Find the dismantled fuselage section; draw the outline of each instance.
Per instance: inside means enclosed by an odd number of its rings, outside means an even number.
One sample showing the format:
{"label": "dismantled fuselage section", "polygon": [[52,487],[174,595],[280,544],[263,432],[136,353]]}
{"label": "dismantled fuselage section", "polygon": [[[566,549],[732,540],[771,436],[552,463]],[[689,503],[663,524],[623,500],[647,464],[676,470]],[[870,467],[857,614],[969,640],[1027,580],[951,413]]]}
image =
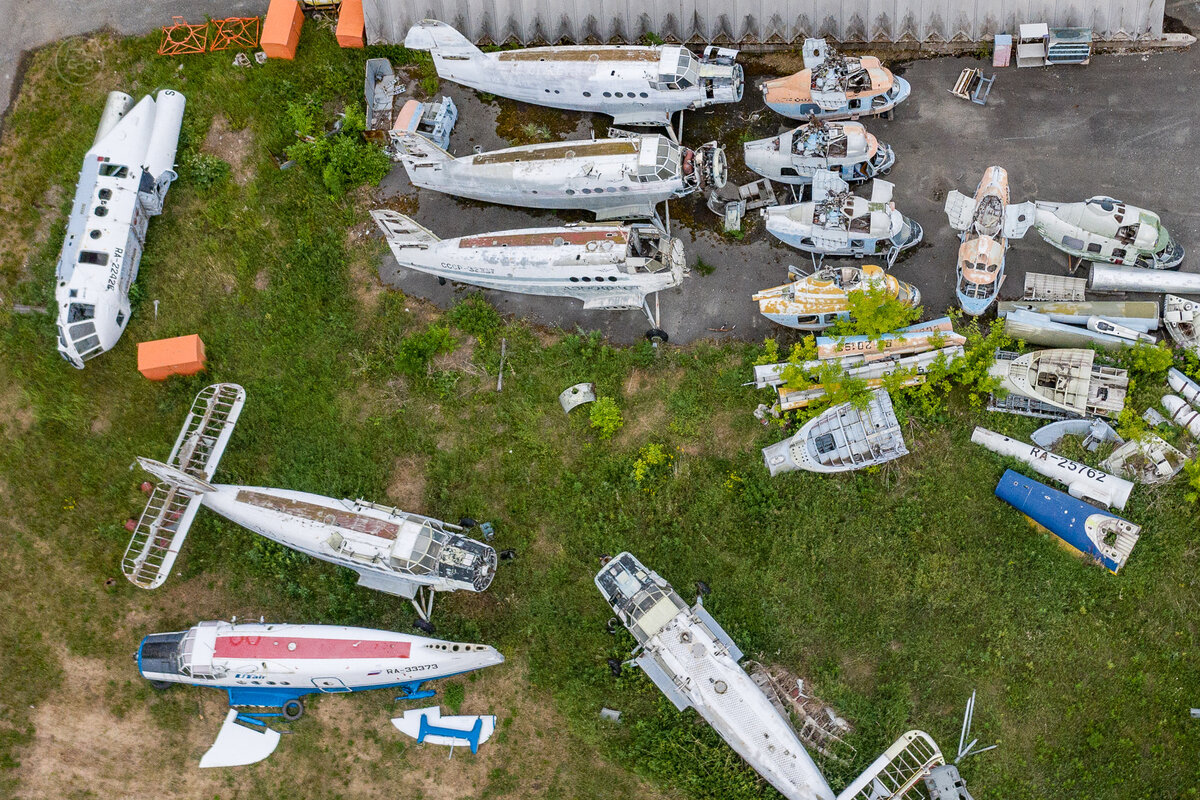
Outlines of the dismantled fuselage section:
{"label": "dismantled fuselage section", "polygon": [[1006,470],[995,490],[997,496],[1056,536],[1066,548],[1074,553],[1094,560],[1115,574],[1126,562],[1139,537],[1141,527],[1115,515],[1010,470]]}
{"label": "dismantled fuselage section", "polygon": [[1036,201],[1035,228],[1046,242],[1076,259],[1155,269],[1174,269],[1180,265],[1184,257],[1184,248],[1170,236],[1157,214],[1105,196],[1097,196],[1081,202],[1068,203]]}
{"label": "dismantled fuselage section", "polygon": [[861,269],[856,267],[824,267],[791,283],[758,292],[751,297],[759,306],[760,313],[772,322],[805,331],[822,331],[850,315],[849,294],[877,290],[913,308],[920,304],[920,291],[910,284],[900,281],[876,265],[864,265]]}
{"label": "dismantled fuselage section", "polygon": [[849,185],[831,172],[822,171],[813,176],[811,201],[765,208],[761,212],[766,221],[767,230],[782,241],[798,249],[821,256],[882,257],[890,267],[901,251],[920,243],[923,233],[921,226],[898,211],[892,199],[894,185],[881,179],[874,180],[870,200],[852,194]]}
{"label": "dismantled fuselage section", "polygon": [[1200,303],[1168,293],[1164,298],[1163,311],[1163,323],[1168,333],[1180,346],[1200,356]]}
{"label": "dismantled fuselage section", "polygon": [[430,51],[439,77],[494,95],[548,107],[610,115],[616,124],[669,126],[673,113],[741,100],[744,86],[743,68],[735,62],[737,51],[710,45],[700,59],[680,45],[636,46],[612,45],[554,46],[484,53],[449,24],[427,19],[411,27],[403,44],[409,49]]}
{"label": "dismantled fuselage section", "polygon": [[694,149],[677,144],[664,135],[651,134],[592,140],[527,145],[455,158],[420,133],[404,133],[399,136],[398,158],[414,186],[476,200],[523,207],[566,210],[579,209],[595,212],[598,219],[653,218],[659,203],[725,185],[727,170],[724,151],[715,141]]}
{"label": "dismantled fuselage section", "polygon": [[1009,186],[1007,172],[1000,166],[986,168],[973,199],[953,190],[946,196],[945,211],[952,227],[961,232],[956,269],[956,294],[963,310],[972,315],[983,314],[996,299],[1004,279],[1005,256],[1009,238],[1021,238],[1034,222],[1034,203],[1009,204]]}
{"label": "dismantled fuselage section", "polygon": [[862,182],[888,173],[896,161],[891,147],[878,141],[860,122],[826,122],[813,115],[806,124],[775,136],[744,143],[744,159],[746,166],[766,178],[788,184],[809,184],[817,172],[830,171],[849,183]]}
{"label": "dismantled fuselage section", "polygon": [[790,76],[764,81],[762,89],[766,105],[781,115],[795,119],[805,119],[812,115],[828,120],[849,120],[888,113],[909,96],[911,89],[908,82],[884,68],[878,58],[871,56],[845,56],[828,46],[825,39],[809,39],[803,45],[804,70]]}
{"label": "dismantled fuselage section", "polygon": [[1002,399],[993,394],[987,409],[1051,419],[1092,416],[1115,418],[1123,408],[1129,382],[1127,371],[1094,363],[1096,353],[1092,350],[1066,348],[1035,351],[1021,355],[1008,351],[999,351],[989,374],[1002,380],[1001,387],[1010,394]]}
{"label": "dismantled fuselage section", "polygon": [[884,463],[908,454],[901,428],[887,390],[880,388],[872,391],[866,407],[861,409],[849,402],[832,406],[804,424],[792,437],[762,449],[764,461],[772,476],[782,473],[801,469],[821,473],[843,472]]}
{"label": "dismantled fuselage section", "polygon": [[186,100],[178,91],[162,89],[153,97],[147,96],[135,105],[130,95],[117,91],[109,93],[93,144],[85,155],[54,276],[59,354],[76,369],[83,369],[84,362],[113,348],[128,324],[131,312],[129,293],[138,271],[150,217],[161,214],[167,193],[175,178],[174,163]]}
{"label": "dismantled fuselage section", "polygon": [[139,457],[140,465],[159,480],[126,548],[122,566],[127,579],[142,588],[155,589],[167,579],[198,509],[202,504],[236,524],[297,551],[356,571],[363,586],[410,599],[422,619],[429,620],[435,592],[485,591],[494,578],[498,558],[492,547],[462,534],[462,527],[363,500],[336,499],[299,491],[210,483],[245,399],[244,389],[234,384],[216,384],[199,393],[167,463]]}
{"label": "dismantled fuselage section", "polygon": [[643,309],[654,328],[652,332],[665,339],[646,301],[647,295],[679,286],[687,270],[682,242],[651,224],[575,224],[558,227],[504,231],[442,240],[407,216],[388,210],[372,211],[399,265],[449,280],[506,292],[580,299],[586,309],[609,310]]}
{"label": "dismantled fuselage section", "polygon": [[458,116],[457,108],[451,98],[445,96],[434,102],[407,101],[397,112],[395,105],[396,97],[404,93],[406,87],[398,82],[388,59],[368,59],[366,66],[365,98],[366,102],[366,129],[363,137],[381,146],[395,161],[401,152],[401,145],[406,137],[420,136],[443,149],[448,149],[450,135]]}
{"label": "dismantled fuselage section", "polygon": [[[802,723],[818,751],[826,754],[850,726],[832,715],[828,721],[812,720],[810,714],[829,711],[800,702],[797,691],[780,683],[782,675],[749,661],[750,674],[739,665],[743,653],[698,600],[690,609],[668,582],[625,551],[606,563],[595,577],[596,586],[617,615],[617,619],[633,634],[640,652],[632,659],[679,710],[693,707],[742,758],[788,800],[835,800],[833,791],[802,744],[788,717],[799,701],[798,718],[814,723]],[[836,797],[840,800],[873,800],[927,797],[936,800],[969,800],[969,794],[953,766],[948,766],[936,743],[925,732],[914,730],[905,734]]]}

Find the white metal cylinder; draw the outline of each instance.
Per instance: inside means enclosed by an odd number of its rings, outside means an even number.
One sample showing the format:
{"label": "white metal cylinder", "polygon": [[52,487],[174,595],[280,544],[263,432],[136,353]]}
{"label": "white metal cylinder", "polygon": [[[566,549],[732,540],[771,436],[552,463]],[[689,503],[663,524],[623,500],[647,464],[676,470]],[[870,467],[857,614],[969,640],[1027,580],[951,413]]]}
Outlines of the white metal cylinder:
{"label": "white metal cylinder", "polygon": [[1193,406],[1200,410],[1200,385],[1192,380],[1179,370],[1172,367],[1168,373],[1168,383],[1171,389]]}
{"label": "white metal cylinder", "polygon": [[131,96],[119,91],[112,91],[108,95],[93,144],[94,145],[100,141],[133,106],[133,100]]}
{"label": "white metal cylinder", "polygon": [[177,91],[165,89],[159,91],[155,100],[155,117],[143,164],[152,177],[156,180],[166,171],[173,170],[185,105],[185,97]]}
{"label": "white metal cylinder", "polygon": [[1066,485],[1070,494],[1077,498],[1120,509],[1125,507],[1133,487],[1133,483],[1034,446],[981,427],[975,427],[971,440],[998,454],[1014,458],[1029,466],[1041,475]]}
{"label": "white metal cylinder", "polygon": [[1097,292],[1140,292],[1155,293],[1200,294],[1200,274],[1166,270],[1116,266],[1105,264],[1093,263],[1088,281],[1088,289]]}
{"label": "white metal cylinder", "polygon": [[1195,437],[1200,439],[1200,412],[1190,406],[1180,397],[1173,395],[1166,395],[1160,400],[1172,421],[1188,430]]}

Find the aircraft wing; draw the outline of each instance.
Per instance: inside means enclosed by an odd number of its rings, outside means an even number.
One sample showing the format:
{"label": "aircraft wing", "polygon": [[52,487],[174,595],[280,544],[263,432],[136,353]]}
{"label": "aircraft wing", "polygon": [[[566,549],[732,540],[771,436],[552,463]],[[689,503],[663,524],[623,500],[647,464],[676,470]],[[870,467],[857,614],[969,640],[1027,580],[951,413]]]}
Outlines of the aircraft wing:
{"label": "aircraft wing", "polygon": [[944,208],[949,220],[951,227],[957,230],[965,230],[970,226],[974,211],[974,200],[955,190],[951,190],[947,196]]}
{"label": "aircraft wing", "polygon": [[278,745],[281,734],[250,718],[240,717],[238,710],[231,707],[217,737],[213,744],[200,760],[200,768],[240,766],[259,762],[270,756]]}
{"label": "aircraft wing", "polygon": [[1030,226],[1034,223],[1036,215],[1036,206],[1032,201],[1018,204],[1009,204],[1005,210],[1003,232],[1005,238],[1016,239],[1022,238]]}
{"label": "aircraft wing", "polygon": [[221,383],[208,386],[197,395],[166,463],[191,475],[211,481],[240,414],[246,398],[245,390],[239,384]]}

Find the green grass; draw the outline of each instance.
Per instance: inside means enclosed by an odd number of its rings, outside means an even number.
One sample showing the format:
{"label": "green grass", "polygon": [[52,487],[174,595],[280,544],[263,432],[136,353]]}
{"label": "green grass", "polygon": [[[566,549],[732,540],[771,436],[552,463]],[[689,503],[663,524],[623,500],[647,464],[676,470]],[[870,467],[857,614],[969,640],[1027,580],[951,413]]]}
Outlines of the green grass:
{"label": "green grass", "polygon": [[[179,88],[189,100],[179,162],[189,164],[151,228],[136,291],[142,302],[119,346],[78,373],[57,357],[51,317],[0,315],[0,578],[9,588],[0,599],[0,789],[19,795],[38,707],[53,702],[100,708],[118,719],[148,711],[158,774],[195,771],[195,737],[215,733],[218,718],[195,719],[200,690],[147,691],[128,657],[142,634],[192,625],[201,613],[408,629],[414,614],[404,601],[356,587],[350,572],[294,554],[202,511],[168,584],[149,594],[120,577],[125,520],[143,504],[134,456],[165,457],[195,392],[218,379],[242,383],[249,397],[217,479],[386,501],[399,458],[424,464],[423,510],[450,520],[468,516],[497,523],[496,547],[517,549],[487,594],[442,597],[436,618],[440,637],[492,643],[527,670],[531,687],[564,721],[517,740],[502,720],[493,748],[504,748],[476,788],[480,797],[777,797],[693,713],[677,713],[639,672],[611,678],[605,659],[627,655],[633,638],[604,631],[610,612],[591,582],[601,556],[629,549],[689,598],[698,579],[714,588],[706,604],[748,655],[801,673],[856,726],[854,763],[826,767],[839,789],[903,731],[922,727],[952,751],[964,700],[977,689],[976,734],[1001,748],[960,765],[977,797],[1181,798],[1196,794],[1200,728],[1186,713],[1198,700],[1196,509],[1180,484],[1137,490],[1125,516],[1144,525],[1142,540],[1119,577],[1068,557],[991,494],[1005,463],[968,442],[975,423],[1026,438],[1035,421],[975,411],[957,394],[939,413],[901,402],[911,455],[885,468],[838,476],[767,476],[758,448],[781,437],[749,416],[764,395],[743,386],[762,348],[744,344],[616,348],[585,332],[545,339],[520,320],[503,320],[476,297],[434,321],[418,319],[396,291],[369,303],[356,292],[382,247],[344,235],[372,205],[363,191],[332,198],[321,175],[275,167],[294,140],[287,103],[358,101],[365,52],[338,50],[327,34],[303,38],[297,60],[237,71],[224,53],[173,60],[154,57],[154,39],[102,40],[107,72],[89,86],[57,80],[47,51],[35,55],[0,148],[0,188],[13,202],[2,267],[3,295],[45,304],[76,173],[109,89]],[[322,734],[321,719],[349,701],[366,716],[348,734],[387,753],[377,766],[357,766],[376,782],[394,780],[419,755],[383,729],[388,697],[323,699],[264,767],[226,773],[222,795],[353,796],[339,781],[347,748]],[[211,358],[205,375],[151,384],[135,372],[136,341],[199,332]],[[556,400],[562,387],[589,380],[620,408],[625,424],[605,441],[583,412],[563,416]],[[244,183],[199,152],[217,113],[254,142]],[[102,696],[72,696],[63,671],[80,657],[113,673]],[[564,740],[570,754],[562,765],[508,763]],[[1163,388],[1143,378],[1133,397],[1139,413]],[[470,344],[472,371],[435,367]],[[445,692],[474,714],[475,682]],[[494,391],[502,338],[508,341],[504,391]],[[618,727],[597,718],[602,705],[624,712]]]}

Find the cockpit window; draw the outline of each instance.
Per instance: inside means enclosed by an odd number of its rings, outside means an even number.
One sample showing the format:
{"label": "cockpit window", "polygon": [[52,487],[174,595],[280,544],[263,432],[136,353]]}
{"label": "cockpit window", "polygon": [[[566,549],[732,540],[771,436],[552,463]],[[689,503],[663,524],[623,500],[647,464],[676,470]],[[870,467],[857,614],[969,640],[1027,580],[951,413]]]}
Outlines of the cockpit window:
{"label": "cockpit window", "polygon": [[71,303],[68,309],[68,324],[80,322],[93,319],[95,314],[95,305],[89,304]]}
{"label": "cockpit window", "polygon": [[128,169],[126,166],[109,163],[103,163],[99,168],[99,175],[103,177],[107,177],[124,178],[128,176]]}
{"label": "cockpit window", "polygon": [[695,84],[698,73],[695,58],[687,48],[681,48],[675,75],[677,84],[679,88],[687,88]]}
{"label": "cockpit window", "polygon": [[100,266],[106,266],[109,257],[107,253],[99,251],[81,251],[78,260],[79,264],[90,264]]}

